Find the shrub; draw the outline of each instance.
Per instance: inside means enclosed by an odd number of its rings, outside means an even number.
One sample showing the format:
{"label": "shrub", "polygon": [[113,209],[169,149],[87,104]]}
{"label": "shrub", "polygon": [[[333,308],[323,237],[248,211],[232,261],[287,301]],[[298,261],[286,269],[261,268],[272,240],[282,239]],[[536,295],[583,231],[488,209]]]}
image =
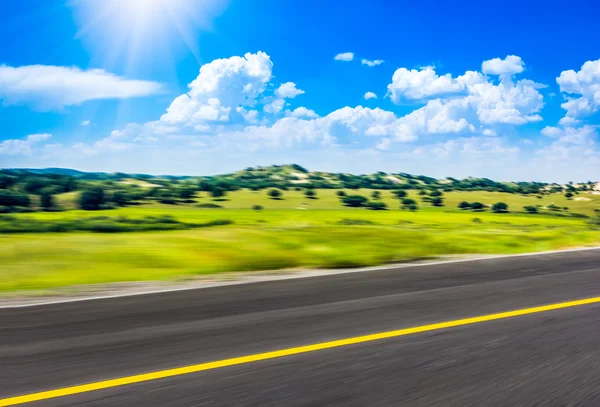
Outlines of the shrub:
{"label": "shrub", "polygon": [[472,221],[474,223],[478,223],[478,224],[482,223],[482,220],[479,218],[473,218]]}
{"label": "shrub", "polygon": [[572,192],[568,192],[564,195],[567,199],[571,199],[574,195]]}
{"label": "shrub", "polygon": [[360,195],[351,195],[347,196],[342,199],[342,203],[346,206],[353,207],[360,207],[364,206],[367,202],[369,200],[365,197]]}
{"label": "shrub", "polygon": [[508,212],[508,206],[506,203],[502,202],[497,202],[492,205],[492,212],[497,213],[504,213]]}
{"label": "shrub", "polygon": [[264,209],[263,206],[259,205],[254,205],[253,204],[252,209],[256,211],[260,211]]}
{"label": "shrub", "polygon": [[103,209],[103,205],[105,202],[105,198],[104,191],[100,188],[95,188],[82,191],[79,198],[79,207],[84,210],[96,210]]}
{"label": "shrub", "polygon": [[523,207],[526,212],[533,214],[539,213],[539,211],[537,207],[535,206],[525,206]]}
{"label": "shrub", "polygon": [[471,204],[470,203],[466,201],[463,201],[459,203],[458,208],[462,210],[472,209],[471,208]]}
{"label": "shrub", "polygon": [[159,203],[171,205],[177,205],[177,200],[170,198],[163,198],[159,200]]}
{"label": "shrub", "polygon": [[268,196],[272,199],[279,200],[283,194],[282,193],[280,190],[273,188],[268,191]]}
{"label": "shrub", "polygon": [[406,197],[407,196],[407,192],[404,190],[398,189],[400,190],[396,190],[392,193],[394,194],[396,198],[401,199]]}
{"label": "shrub", "polygon": [[30,205],[30,200],[28,195],[26,194],[4,190],[0,190],[0,206],[17,206],[26,207]]}
{"label": "shrub", "polygon": [[345,197],[347,195],[345,191],[337,191],[337,193],[336,193],[338,197]]}
{"label": "shrub", "polygon": [[381,199],[381,192],[379,191],[373,191],[371,195],[372,199],[378,200]]}
{"label": "shrub", "polygon": [[223,206],[217,204],[211,203],[202,203],[200,204],[194,205],[199,208],[205,208],[209,209],[218,208],[223,208]]}
{"label": "shrub", "polygon": [[439,207],[444,206],[443,199],[442,197],[436,196],[437,197],[433,197],[430,202],[431,202],[432,206],[434,206]]}
{"label": "shrub", "polygon": [[316,191],[313,189],[306,189],[304,192],[304,194],[307,198],[312,199],[316,199]]}
{"label": "shrub", "polygon": [[372,210],[387,210],[387,204],[383,202],[378,202],[380,201],[376,202],[367,202],[365,205],[366,208]]}
{"label": "shrub", "polygon": [[479,202],[473,202],[471,205],[471,209],[474,211],[481,211],[485,210],[486,206],[483,203]]}
{"label": "shrub", "polygon": [[439,197],[443,196],[443,192],[442,192],[438,190],[436,190],[432,191],[429,195],[432,197]]}
{"label": "shrub", "polygon": [[413,211],[413,212],[418,210],[418,206],[415,204],[411,204],[407,206],[407,208],[409,211]]}

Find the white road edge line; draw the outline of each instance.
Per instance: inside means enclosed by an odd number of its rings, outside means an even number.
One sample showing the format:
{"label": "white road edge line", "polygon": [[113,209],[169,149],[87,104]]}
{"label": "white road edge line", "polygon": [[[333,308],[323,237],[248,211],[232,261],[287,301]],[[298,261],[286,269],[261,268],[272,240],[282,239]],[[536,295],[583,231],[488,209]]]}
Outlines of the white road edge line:
{"label": "white road edge line", "polygon": [[286,276],[279,275],[275,276],[261,276],[260,279],[252,280],[230,281],[206,284],[206,286],[194,287],[182,287],[169,289],[115,294],[102,295],[51,301],[35,302],[23,304],[7,305],[0,305],[0,310],[5,309],[25,308],[79,302],[138,296],[165,293],[205,289],[217,287],[274,281],[283,280],[328,276],[342,274],[387,270],[397,268],[406,268],[441,265],[448,264],[491,260],[503,258],[520,257],[525,257],[561,253],[596,250],[600,250],[600,246],[555,250],[537,252],[503,255],[482,255],[486,257],[448,260],[419,263],[402,263],[368,267],[341,269],[337,270],[333,269],[307,269],[303,271],[290,272],[290,275]]}

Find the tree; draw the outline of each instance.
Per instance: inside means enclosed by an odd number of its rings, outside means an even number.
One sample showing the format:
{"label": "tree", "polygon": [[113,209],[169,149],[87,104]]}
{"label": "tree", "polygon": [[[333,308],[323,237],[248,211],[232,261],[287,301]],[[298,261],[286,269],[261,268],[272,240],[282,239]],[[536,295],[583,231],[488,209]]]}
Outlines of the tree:
{"label": "tree", "polygon": [[564,195],[567,199],[571,199],[574,195],[573,193],[569,191],[570,192],[565,193],[565,195]]}
{"label": "tree", "polygon": [[40,204],[42,208],[42,209],[47,210],[54,208],[55,204],[53,195],[48,193],[43,193],[40,197]]}
{"label": "tree", "polygon": [[80,194],[79,201],[79,207],[84,210],[96,210],[100,209],[105,202],[105,197],[103,189],[99,188],[95,188],[91,189],[85,190]]}
{"label": "tree", "polygon": [[470,203],[466,201],[463,201],[459,203],[458,208],[462,210],[466,210],[471,209],[471,205]]}
{"label": "tree", "polygon": [[415,204],[411,204],[407,206],[407,209],[411,211],[413,211],[413,212],[418,210],[418,206]]}
{"label": "tree", "polygon": [[387,210],[387,204],[383,202],[377,201],[379,202],[367,202],[365,205],[366,208],[372,210]]}
{"label": "tree", "polygon": [[403,198],[401,202],[401,209],[406,210],[417,210],[414,208],[418,208],[418,207],[415,200],[410,198]]}
{"label": "tree", "polygon": [[6,190],[0,190],[0,206],[17,206],[28,207],[30,204],[30,200],[28,195],[23,193],[13,192]]}
{"label": "tree", "polygon": [[252,208],[253,210],[258,211],[259,211],[263,210],[263,206],[259,205],[253,205]]}
{"label": "tree", "polygon": [[345,191],[337,191],[337,196],[341,198],[346,196],[347,195]]}
{"label": "tree", "polygon": [[353,207],[360,207],[364,206],[367,202],[369,200],[365,197],[360,195],[351,195],[347,196],[342,199],[342,203],[346,206]]}
{"label": "tree", "polygon": [[271,199],[279,200],[283,194],[282,193],[280,190],[274,188],[269,190],[268,194]]}
{"label": "tree", "polygon": [[401,199],[406,197],[407,196],[407,192],[405,190],[399,189],[400,190],[395,190],[393,193],[397,199]]}
{"label": "tree", "polygon": [[492,205],[492,212],[497,213],[504,213],[508,212],[508,206],[506,203],[502,202],[497,202]]}
{"label": "tree", "polygon": [[126,192],[122,191],[114,191],[113,193],[112,200],[115,204],[120,206],[124,206],[128,204],[130,200],[130,197]]}
{"label": "tree", "polygon": [[214,187],[210,192],[212,197],[215,198],[221,198],[225,196],[226,195],[226,191],[222,188],[218,187]]}
{"label": "tree", "polygon": [[423,190],[420,190],[418,193],[419,196],[423,196],[427,195],[427,191]]}
{"label": "tree", "polygon": [[194,196],[196,191],[195,188],[194,188],[190,186],[186,186],[178,190],[178,194],[181,199],[190,199]]}
{"label": "tree", "polygon": [[442,192],[438,190],[436,190],[432,191],[429,195],[429,196],[434,197],[441,197],[443,196],[443,192]]}
{"label": "tree", "polygon": [[473,202],[471,205],[471,209],[474,211],[482,211],[485,209],[485,205],[483,203],[479,202]]}
{"label": "tree", "polygon": [[432,206],[440,207],[444,206],[443,200],[444,199],[438,196],[437,196],[432,198],[431,197],[430,203],[431,201]]}
{"label": "tree", "polygon": [[535,206],[525,206],[523,207],[526,212],[533,214],[535,214],[539,212],[538,208]]}
{"label": "tree", "polygon": [[304,192],[304,194],[307,198],[312,199],[316,199],[316,191],[313,189],[306,189]]}

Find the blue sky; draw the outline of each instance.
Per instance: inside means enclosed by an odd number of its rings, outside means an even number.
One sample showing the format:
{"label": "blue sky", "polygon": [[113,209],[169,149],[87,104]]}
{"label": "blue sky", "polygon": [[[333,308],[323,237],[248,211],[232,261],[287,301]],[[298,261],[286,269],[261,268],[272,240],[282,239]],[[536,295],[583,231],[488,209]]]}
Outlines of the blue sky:
{"label": "blue sky", "polygon": [[542,2],[460,2],[350,1],[346,2],[246,0],[104,0],[6,0],[0,3],[0,148],[0,167],[69,167],[83,170],[181,174],[212,174],[250,166],[296,162],[312,169],[361,173],[378,171],[419,173],[440,177],[484,176],[502,180],[588,181],[597,179],[600,160],[598,129],[600,104],[599,6],[591,2],[560,3]]}

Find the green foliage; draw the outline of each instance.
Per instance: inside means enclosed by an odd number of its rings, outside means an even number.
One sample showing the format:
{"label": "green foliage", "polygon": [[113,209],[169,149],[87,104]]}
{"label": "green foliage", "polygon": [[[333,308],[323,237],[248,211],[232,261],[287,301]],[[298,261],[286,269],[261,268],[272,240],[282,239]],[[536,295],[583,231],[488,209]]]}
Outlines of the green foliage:
{"label": "green foliage", "polygon": [[365,197],[360,195],[347,195],[349,196],[345,196],[342,200],[342,202],[345,206],[352,207],[360,207],[364,206],[367,202],[369,200]]}
{"label": "green foliage", "polygon": [[304,192],[304,194],[307,198],[312,199],[316,199],[316,195],[317,195],[315,190],[313,189],[306,189]]}
{"label": "green foliage", "polygon": [[358,219],[350,219],[344,218],[335,223],[339,225],[353,226],[368,225],[372,225],[376,223],[370,220]]}
{"label": "green foliage", "polygon": [[40,197],[40,206],[45,210],[52,210],[55,206],[54,198],[52,194],[47,193],[43,193]]}
{"label": "green foliage", "polygon": [[263,206],[259,205],[253,205],[252,208],[253,210],[258,211],[262,211],[264,209]]}
{"label": "green foliage", "polygon": [[378,200],[381,199],[381,192],[379,191],[373,191],[371,195],[372,199]]}
{"label": "green foliage", "polygon": [[466,210],[471,209],[471,204],[469,202],[465,201],[461,201],[458,206],[458,208],[462,210]]}
{"label": "green foliage", "polygon": [[345,197],[347,195],[345,191],[337,191],[336,194],[339,197]]}
{"label": "green foliage", "polygon": [[434,197],[441,197],[443,196],[443,192],[438,190],[436,190],[432,191],[429,195],[429,196]]}
{"label": "green foliage", "polygon": [[444,206],[444,199],[439,196],[435,196],[437,197],[432,197],[430,201],[431,205],[436,207],[440,207]]}
{"label": "green foliage", "polygon": [[10,207],[14,206],[19,207],[28,207],[30,204],[30,200],[27,194],[5,190],[0,190],[0,206],[5,206]]}
{"label": "green foliage", "polygon": [[375,201],[370,201],[372,202],[367,202],[365,205],[366,208],[372,210],[387,210],[387,205],[385,202]]}
{"label": "green foliage", "polygon": [[486,205],[480,202],[475,202],[471,203],[471,209],[474,211],[483,211],[486,209]]}
{"label": "green foliage", "polygon": [[210,193],[212,198],[220,198],[225,196],[227,192],[226,191],[226,190],[220,187],[216,187],[212,189],[211,189]]}
{"label": "green foliage", "polygon": [[392,192],[397,199],[401,199],[407,197],[407,193],[405,190],[399,189]]}
{"label": "green foliage", "polygon": [[223,208],[223,206],[221,205],[216,204],[212,203],[201,203],[196,205],[196,207],[200,208],[209,209],[214,209]]}
{"label": "green foliage", "polygon": [[281,198],[283,194],[280,190],[273,188],[268,191],[268,196],[272,199],[278,200],[283,198]]}
{"label": "green foliage", "polygon": [[492,212],[497,213],[507,213],[508,211],[508,205],[504,202],[497,202],[492,205]]}
{"label": "green foliage", "polygon": [[539,210],[537,206],[533,206],[529,205],[530,206],[524,206],[523,209],[528,213],[534,214],[539,213]]}
{"label": "green foliage", "polygon": [[574,196],[573,192],[569,191],[570,192],[566,192],[564,196],[568,199],[570,199]]}

